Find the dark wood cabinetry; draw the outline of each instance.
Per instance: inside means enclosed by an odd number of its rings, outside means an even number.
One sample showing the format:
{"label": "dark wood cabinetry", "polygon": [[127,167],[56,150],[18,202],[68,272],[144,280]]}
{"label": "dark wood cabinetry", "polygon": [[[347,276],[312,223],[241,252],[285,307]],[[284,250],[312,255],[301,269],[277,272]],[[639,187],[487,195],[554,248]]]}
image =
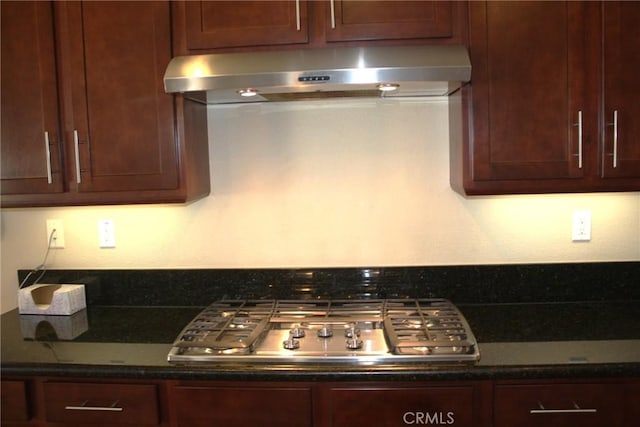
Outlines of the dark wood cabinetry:
{"label": "dark wood cabinetry", "polygon": [[328,415],[329,421],[326,425],[337,427],[346,427],[356,425],[379,426],[434,425],[452,425],[468,427],[482,425],[480,413],[476,407],[473,386],[440,386],[436,385],[426,386],[397,386],[382,385],[378,386],[336,386],[329,389]]}
{"label": "dark wood cabinetry", "polygon": [[182,54],[201,53],[218,49],[232,49],[236,48],[265,49],[317,47],[341,43],[371,41],[378,42],[401,40],[405,43],[462,43],[464,29],[461,11],[465,8],[464,2],[430,1],[380,1],[326,0],[319,1],[289,0],[285,1],[218,1],[214,2],[198,1],[174,2],[174,23],[177,36],[176,51]]}
{"label": "dark wood cabinetry", "polygon": [[260,425],[265,426],[270,425],[299,427],[312,425],[312,392],[310,387],[291,384],[250,384],[244,385],[235,383],[234,384],[180,385],[171,389],[170,410],[173,426],[196,427],[206,427],[215,425],[245,427]]}
{"label": "dark wood cabinetry", "polygon": [[[2,2],[3,27],[2,48],[2,110],[2,206],[93,204],[155,202],[181,202],[208,194],[209,189],[206,120],[206,108],[182,104],[183,100],[164,93],[162,78],[164,70],[172,55],[170,3],[164,2]],[[184,119],[184,109],[189,109],[194,116]],[[5,30],[5,11],[12,13],[6,18],[10,25]],[[28,46],[26,55],[21,52],[22,46]]]}
{"label": "dark wood cabinetry", "polygon": [[523,426],[630,426],[638,417],[637,401],[640,394],[640,382],[631,378],[558,380],[410,381],[335,382],[149,380],[72,378],[52,377],[5,378],[2,382],[2,425],[43,426],[75,425],[110,426],[123,425],[189,427],[224,425],[229,426],[313,426],[317,427],[366,426],[447,425],[480,427]]}
{"label": "dark wood cabinetry", "polygon": [[158,392],[156,385],[124,384],[107,384],[64,382],[47,382],[42,385],[45,411],[45,418],[47,422],[74,424],[81,423],[85,424],[150,426],[159,424]]}
{"label": "dark wood cabinetry", "polygon": [[[452,187],[468,194],[532,193],[540,192],[625,191],[640,189],[640,131],[632,118],[638,115],[637,101],[638,83],[635,77],[640,69],[637,59],[623,60],[621,52],[632,52],[638,49],[638,31],[630,28],[640,12],[640,4],[633,2],[552,2],[471,2],[469,6],[470,53],[473,66],[471,87],[465,90],[469,98],[452,102],[465,102],[466,119],[458,120],[453,114],[452,127],[467,123],[470,132],[452,140],[451,173]],[[618,110],[617,166],[613,168],[613,115]]]}
{"label": "dark wood cabinetry", "polygon": [[596,427],[601,426],[618,427],[629,426],[630,419],[624,420],[624,384],[615,384],[585,383],[587,384],[556,384],[496,385],[494,396],[494,427],[509,427],[566,426],[573,425],[585,427]]}
{"label": "dark wood cabinetry", "polygon": [[2,43],[0,68],[1,102],[1,190],[3,194],[36,193],[57,193],[63,191],[63,179],[61,139],[60,135],[53,19],[53,11],[50,3],[44,2],[30,2],[2,1],[1,6],[1,39]]}
{"label": "dark wood cabinetry", "polygon": [[421,39],[454,38],[454,11],[452,2],[444,1],[369,1],[329,0],[329,6],[325,8],[324,24],[326,40],[330,42],[364,40]]}
{"label": "dark wood cabinetry", "polygon": [[25,381],[17,380],[14,381],[10,380],[4,380],[0,382],[0,395],[1,399],[0,412],[2,423],[9,422],[21,422],[28,421],[30,417],[30,409],[28,403],[27,386]]}

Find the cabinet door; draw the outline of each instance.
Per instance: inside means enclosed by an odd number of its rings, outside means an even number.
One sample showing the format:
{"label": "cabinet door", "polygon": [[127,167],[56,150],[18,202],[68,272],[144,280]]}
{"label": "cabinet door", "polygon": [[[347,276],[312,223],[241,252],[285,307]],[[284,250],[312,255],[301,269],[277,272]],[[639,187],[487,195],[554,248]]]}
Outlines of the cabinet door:
{"label": "cabinet door", "polygon": [[3,424],[6,422],[15,422],[26,421],[30,418],[29,413],[29,408],[27,401],[26,385],[24,381],[19,381],[5,380],[0,383],[0,394],[1,398],[0,415],[0,419]]}
{"label": "cabinet door", "polygon": [[171,406],[171,412],[174,419],[172,425],[188,427],[231,426],[238,427],[268,426],[293,427],[311,426],[311,389],[306,387],[217,387],[179,386],[172,391]]}
{"label": "cabinet door", "polygon": [[158,394],[156,385],[122,384],[99,384],[52,382],[43,384],[43,393],[45,408],[45,417],[48,422],[56,422],[68,425],[87,424],[112,425],[134,425],[139,426],[156,425],[160,422],[158,403]]}
{"label": "cabinet door", "polygon": [[383,426],[388,427],[412,425],[452,425],[464,427],[474,426],[473,406],[474,408],[473,387],[409,387],[395,388],[391,387],[351,388],[344,388],[336,387],[330,391],[330,425],[334,427],[367,426]]}
{"label": "cabinet door", "polygon": [[[588,71],[598,67],[592,64],[596,55],[589,53],[590,37],[586,27],[598,9],[598,4],[575,2],[470,2],[470,52],[473,66],[472,85],[473,130],[468,145],[469,166],[465,172],[470,178],[467,182],[469,193],[531,192],[561,190],[561,184],[570,189],[569,179],[579,179],[587,176],[595,166],[595,161],[589,162],[590,154],[589,149],[597,140],[597,95],[588,92],[598,88]],[[594,48],[596,53],[598,44],[596,39]]]}
{"label": "cabinet door", "polygon": [[62,60],[63,98],[66,136],[70,162],[74,165],[70,180],[70,189],[81,192],[126,191],[174,189],[178,186],[178,166],[174,128],[173,96],[165,94],[162,81],[164,70],[171,57],[170,20],[170,7],[168,2],[90,2],[58,2]]}
{"label": "cabinet door", "polygon": [[606,178],[640,178],[640,78],[640,32],[637,27],[640,20],[640,2],[604,2],[604,109],[605,126],[603,126],[602,176]]}
{"label": "cabinet door", "polygon": [[453,16],[452,3],[445,1],[377,1],[329,0],[329,4],[325,18],[326,41],[382,40],[424,38],[448,38],[453,36]]}
{"label": "cabinet door", "polygon": [[543,426],[548,427],[563,426],[599,427],[604,426],[613,427],[626,425],[623,419],[623,385],[615,384],[556,384],[552,385],[500,385],[495,387],[494,400],[495,427],[536,427]]}
{"label": "cabinet door", "polygon": [[185,3],[187,49],[192,50],[231,47],[270,45],[308,43],[308,33],[307,0],[290,0],[283,1],[189,1]]}
{"label": "cabinet door", "polygon": [[1,8],[1,110],[1,194],[36,193],[54,193],[63,191],[64,181],[61,166],[59,121],[52,7],[50,2],[36,2],[1,1]]}

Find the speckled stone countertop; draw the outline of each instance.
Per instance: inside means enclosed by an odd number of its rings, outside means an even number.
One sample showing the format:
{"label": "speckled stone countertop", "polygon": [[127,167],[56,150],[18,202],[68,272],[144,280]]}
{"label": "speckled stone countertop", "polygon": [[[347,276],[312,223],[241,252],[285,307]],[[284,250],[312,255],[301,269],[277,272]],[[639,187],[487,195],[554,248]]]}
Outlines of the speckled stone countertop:
{"label": "speckled stone countertop", "polygon": [[[10,375],[184,379],[285,380],[406,380],[435,379],[458,380],[528,378],[640,377],[640,308],[639,302],[640,263],[606,263],[519,266],[293,270],[69,271],[52,271],[42,282],[66,283],[79,279],[88,284],[88,309],[71,316],[42,317],[21,315],[15,310],[2,315],[1,365],[3,376]],[[180,331],[208,302],[220,297],[277,298],[293,295],[310,298],[317,296],[371,298],[406,296],[449,298],[458,306],[467,319],[479,343],[481,359],[477,364],[404,364],[367,366],[321,365],[255,365],[234,363],[200,366],[170,364],[165,360],[171,344]]]}

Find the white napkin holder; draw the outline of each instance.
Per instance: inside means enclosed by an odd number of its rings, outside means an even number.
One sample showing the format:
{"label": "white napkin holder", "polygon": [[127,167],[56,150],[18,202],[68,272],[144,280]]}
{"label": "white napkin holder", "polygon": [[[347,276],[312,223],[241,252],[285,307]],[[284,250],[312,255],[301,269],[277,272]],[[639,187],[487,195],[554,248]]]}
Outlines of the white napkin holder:
{"label": "white napkin holder", "polygon": [[18,308],[20,314],[59,315],[70,315],[86,307],[85,289],[83,284],[37,284],[19,290],[18,299]]}

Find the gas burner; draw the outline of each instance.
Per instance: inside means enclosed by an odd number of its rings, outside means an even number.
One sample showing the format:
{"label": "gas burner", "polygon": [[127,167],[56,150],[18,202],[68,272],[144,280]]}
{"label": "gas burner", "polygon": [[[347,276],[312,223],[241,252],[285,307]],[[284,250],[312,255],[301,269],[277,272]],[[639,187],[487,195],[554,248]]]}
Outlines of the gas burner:
{"label": "gas burner", "polygon": [[[201,362],[246,361],[257,363],[356,363],[455,362],[475,363],[480,357],[476,341],[463,315],[450,301],[442,299],[376,299],[372,300],[317,300],[309,301],[287,300],[223,300],[215,302],[205,309],[181,332],[167,358],[171,362]],[[345,331],[338,334],[334,330]]]}

